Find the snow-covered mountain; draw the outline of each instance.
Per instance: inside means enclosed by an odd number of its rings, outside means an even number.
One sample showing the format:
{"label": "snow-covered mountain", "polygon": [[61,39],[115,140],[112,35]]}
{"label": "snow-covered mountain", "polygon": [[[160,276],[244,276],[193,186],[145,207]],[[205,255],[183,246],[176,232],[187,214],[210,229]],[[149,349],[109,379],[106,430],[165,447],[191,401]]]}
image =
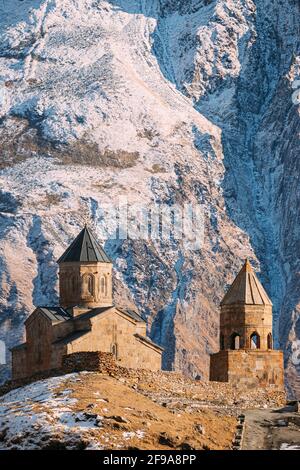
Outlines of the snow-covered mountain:
{"label": "snow-covered mountain", "polygon": [[34,305],[57,303],[57,267],[55,260],[79,230],[84,221],[90,218],[98,232],[103,206],[125,195],[130,203],[183,204],[187,202],[203,205],[205,212],[205,236],[201,250],[191,251],[178,241],[151,241],[107,240],[104,246],[114,260],[117,273],[116,295],[120,302],[132,302],[148,317],[150,335],[166,348],[164,367],[181,369],[192,375],[207,376],[208,354],[218,348],[218,307],[226,284],[230,283],[245,257],[250,257],[274,303],[274,331],[278,345],[285,349],[291,387],[297,390],[298,371],[295,351],[300,337],[299,154],[299,102],[297,93],[300,77],[300,0],[3,0],[0,4],[0,255],[0,319],[1,337],[10,347],[22,339],[24,320]]}

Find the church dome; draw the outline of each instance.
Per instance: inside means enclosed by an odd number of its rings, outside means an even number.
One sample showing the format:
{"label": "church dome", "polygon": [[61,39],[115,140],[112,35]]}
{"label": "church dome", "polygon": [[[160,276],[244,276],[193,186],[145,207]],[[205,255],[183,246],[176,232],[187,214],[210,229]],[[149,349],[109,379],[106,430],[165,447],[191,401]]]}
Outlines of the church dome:
{"label": "church dome", "polygon": [[238,304],[253,305],[267,305],[272,306],[272,303],[265,290],[254,272],[248,259],[246,259],[245,263],[235,279],[233,283],[224,297],[221,303],[221,306]]}

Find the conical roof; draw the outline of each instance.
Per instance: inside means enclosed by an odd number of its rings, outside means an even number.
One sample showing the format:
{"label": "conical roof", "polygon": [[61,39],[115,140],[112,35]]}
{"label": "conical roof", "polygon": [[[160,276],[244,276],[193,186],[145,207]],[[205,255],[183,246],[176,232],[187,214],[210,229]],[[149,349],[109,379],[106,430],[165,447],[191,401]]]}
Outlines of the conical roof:
{"label": "conical roof", "polygon": [[96,262],[113,263],[98,242],[93,234],[86,225],[69,247],[57,261],[59,264],[63,262]]}
{"label": "conical roof", "polygon": [[233,283],[224,297],[220,305],[244,304],[249,305],[273,305],[265,290],[254,272],[248,259],[244,262],[244,265],[238,274]]}

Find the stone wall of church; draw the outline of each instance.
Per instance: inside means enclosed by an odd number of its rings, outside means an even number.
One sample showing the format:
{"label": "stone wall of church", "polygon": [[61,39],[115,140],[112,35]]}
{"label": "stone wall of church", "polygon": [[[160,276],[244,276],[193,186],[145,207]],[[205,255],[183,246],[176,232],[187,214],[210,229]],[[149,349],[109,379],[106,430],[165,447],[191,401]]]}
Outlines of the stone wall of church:
{"label": "stone wall of church", "polygon": [[51,368],[52,333],[52,325],[50,321],[38,312],[35,312],[26,324],[26,334],[27,356],[27,375],[31,375]]}
{"label": "stone wall of church", "polygon": [[[12,371],[13,379],[21,378],[33,375],[43,371],[60,368],[62,364],[62,359],[64,355],[80,352],[101,352],[113,354],[118,365],[129,368],[157,370],[161,370],[161,361],[162,351],[136,337],[136,333],[146,337],[146,326],[144,322],[137,323],[115,309],[111,309],[106,313],[90,318],[78,318],[74,321],[67,321],[53,326],[50,321],[38,311],[33,314],[26,325],[26,334],[27,340],[26,349],[17,349],[13,351],[13,366]],[[70,342],[63,339],[75,330],[80,331],[86,331],[86,333]]]}
{"label": "stone wall of church", "polygon": [[27,353],[25,346],[24,348],[20,348],[12,350],[12,378],[15,379],[19,379],[23,378],[27,376],[27,357],[26,359]]}
{"label": "stone wall of church", "polygon": [[[133,346],[128,352],[128,356],[122,365],[136,369],[140,368],[145,369],[153,370],[153,371],[157,370],[161,370],[162,354],[161,352],[157,352],[152,346],[145,343],[136,338],[135,344]],[[132,365],[126,366],[125,362]]]}
{"label": "stone wall of church", "polygon": [[76,323],[72,320],[65,321],[52,325],[52,338],[53,342],[57,341],[61,339],[74,332],[76,328]]}
{"label": "stone wall of church", "polygon": [[228,382],[235,385],[244,386],[263,386],[272,385],[278,389],[284,389],[284,376],[283,355],[282,351],[278,351],[274,350],[270,351],[248,350],[240,350],[236,351],[221,351],[215,354],[211,355],[210,362],[210,381]]}
{"label": "stone wall of church", "polygon": [[51,361],[50,368],[53,369],[58,369],[61,367],[63,358],[67,353],[67,345],[63,343],[58,343],[60,344],[54,344],[52,345],[51,356]]}
{"label": "stone wall of church", "polygon": [[[114,353],[118,365],[130,368],[141,368],[155,370],[161,370],[161,351],[154,348],[150,345],[143,343],[134,336],[138,330],[135,322],[120,314],[110,311],[108,313],[90,320],[92,331],[86,334],[79,339],[68,344],[68,354],[83,351],[100,351]],[[139,329],[144,332],[144,327]]]}
{"label": "stone wall of church", "polygon": [[12,351],[12,378],[15,379],[21,378],[33,375],[39,372],[50,369],[52,366],[51,355],[52,357],[52,327],[51,322],[37,311],[35,311],[26,323],[26,348],[17,348]]}

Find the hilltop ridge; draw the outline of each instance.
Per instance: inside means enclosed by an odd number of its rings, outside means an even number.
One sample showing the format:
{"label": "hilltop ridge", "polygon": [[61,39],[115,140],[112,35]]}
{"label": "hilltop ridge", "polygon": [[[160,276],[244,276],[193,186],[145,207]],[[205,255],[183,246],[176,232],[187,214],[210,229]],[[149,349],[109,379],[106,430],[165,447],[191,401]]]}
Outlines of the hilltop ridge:
{"label": "hilltop ridge", "polygon": [[237,416],[243,409],[266,407],[279,407],[285,403],[284,393],[270,390],[237,390],[227,384],[215,383],[205,383],[188,379],[176,373],[129,370],[124,374],[118,375],[115,370],[111,375],[93,372],[82,372],[44,379],[13,390],[0,397],[0,449],[128,449],[132,448],[147,449],[231,449],[237,425]]}

